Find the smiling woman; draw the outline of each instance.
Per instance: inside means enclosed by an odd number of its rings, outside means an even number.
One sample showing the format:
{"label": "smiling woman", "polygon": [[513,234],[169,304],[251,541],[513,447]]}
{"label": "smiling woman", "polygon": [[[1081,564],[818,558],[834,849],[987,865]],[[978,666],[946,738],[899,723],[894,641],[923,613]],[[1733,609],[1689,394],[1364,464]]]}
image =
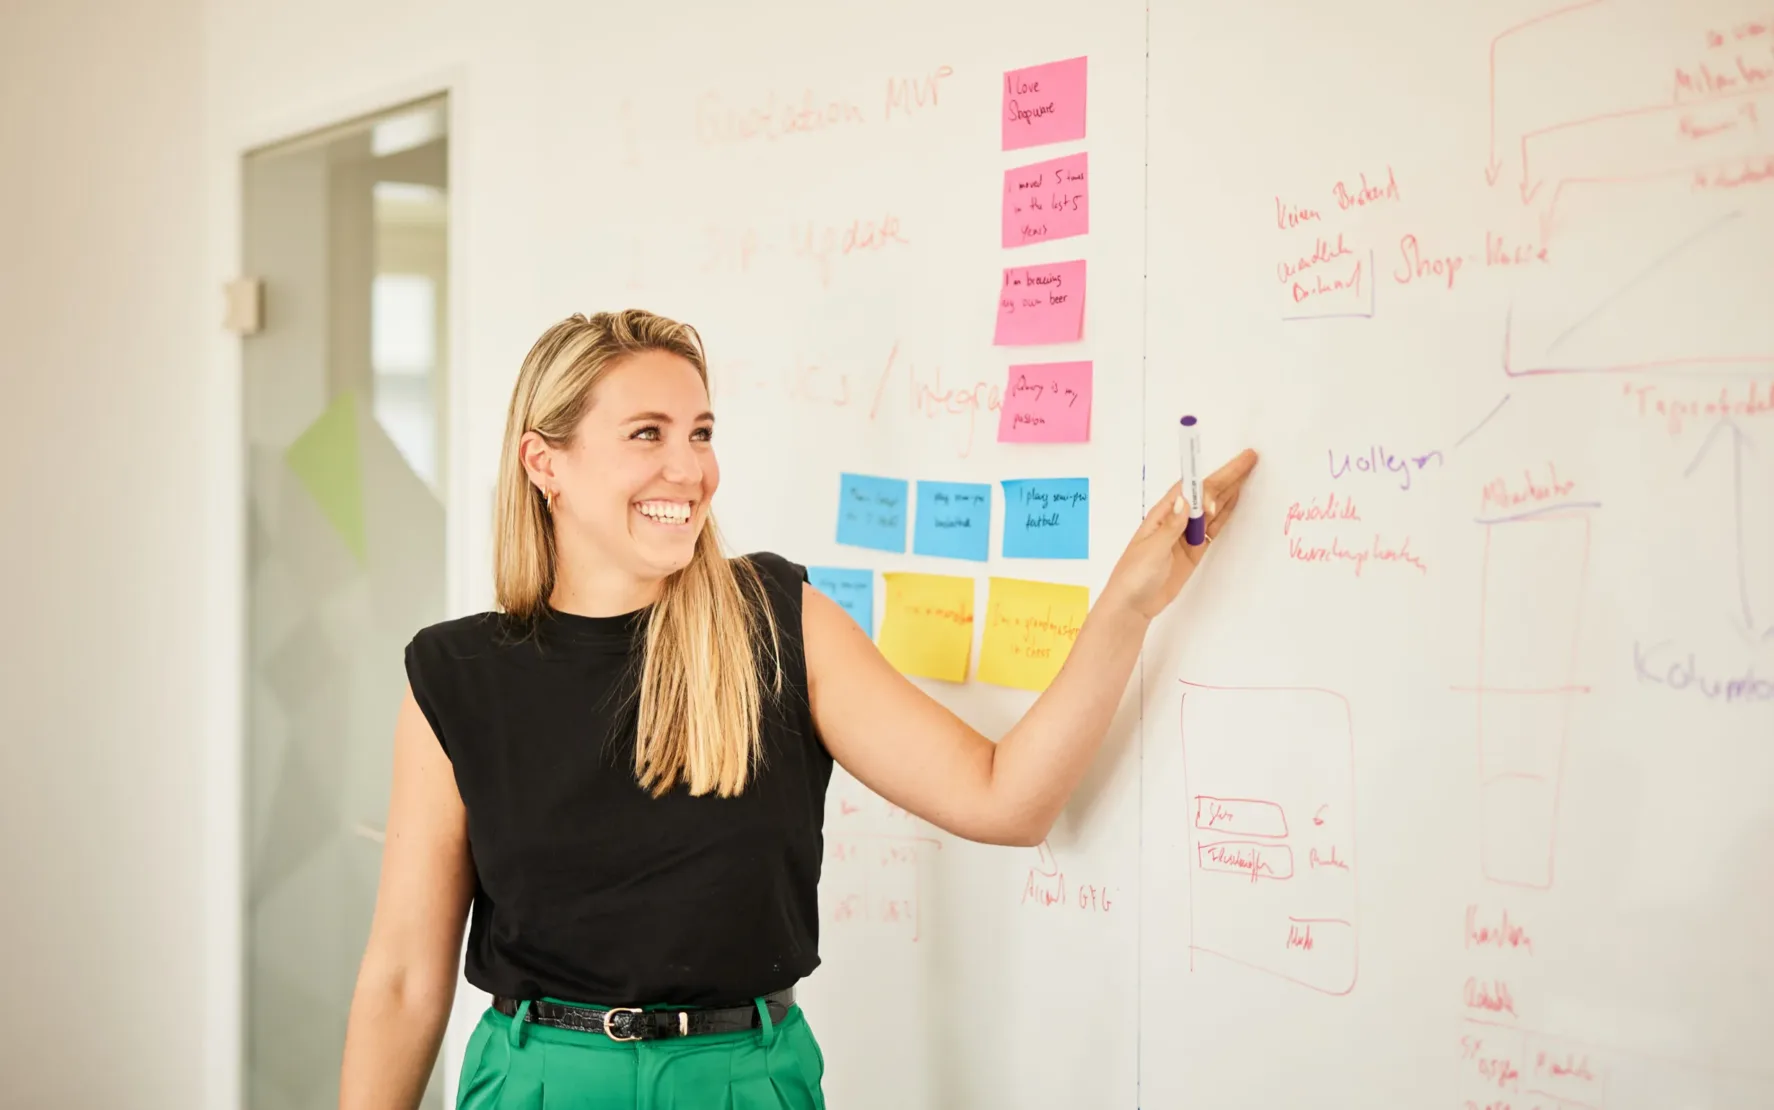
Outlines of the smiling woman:
{"label": "smiling woman", "polygon": [[[896,671],[844,609],[808,584],[807,569],[774,553],[726,556],[710,508],[719,484],[704,351],[692,327],[633,310],[571,317],[548,328],[523,360],[508,412],[494,533],[497,610],[421,628],[405,651],[409,689],[396,730],[393,790],[377,904],[347,1031],[341,1110],[415,1106],[454,994],[463,921],[470,916],[465,978],[494,997],[468,1045],[457,1102],[461,1110],[702,1106],[804,1110],[823,1106],[823,1058],[793,988],[818,966],[818,898],[826,789],[836,764],[885,800],[951,834],[987,844],[1041,843],[1102,742],[1151,620],[1174,599],[1207,549],[1182,539],[1190,510],[1173,485],[1140,524],[1050,685],[1013,729],[994,743]],[[1225,526],[1256,456],[1245,451],[1205,483],[1207,537]]]}
{"label": "smiling woman", "polygon": [[[657,540],[665,545],[647,556],[651,567],[669,573],[686,566],[693,553],[695,533],[687,527],[698,507],[705,507],[719,480],[713,453],[705,449],[712,439],[713,413],[696,409],[706,403],[706,389],[699,369],[680,355],[650,349],[626,359],[619,367],[605,371],[599,380],[602,403],[594,407],[586,435],[565,443],[548,439],[537,430],[524,431],[517,447],[528,479],[541,491],[550,511],[571,513],[579,498],[566,497],[568,484],[608,500],[613,495],[633,491],[632,508],[644,521],[672,527]],[[650,402],[654,394],[667,399],[677,411],[638,411],[635,406]],[[689,449],[676,452],[667,434],[681,425],[690,429],[682,441]],[[595,528],[586,537],[596,539]]]}
{"label": "smiling woman", "polygon": [[[650,608],[639,696],[639,739],[634,763],[642,785],[663,794],[685,776],[693,793],[739,793],[758,754],[758,673],[754,663],[755,622],[744,615],[769,613],[751,563],[726,559],[709,508],[719,483],[704,352],[694,329],[647,312],[570,317],[538,339],[520,372],[508,416],[499,495],[496,591],[501,609],[521,620],[534,620],[545,608],[600,617]],[[692,684],[692,671],[713,681]],[[716,620],[723,611],[740,619]]]}

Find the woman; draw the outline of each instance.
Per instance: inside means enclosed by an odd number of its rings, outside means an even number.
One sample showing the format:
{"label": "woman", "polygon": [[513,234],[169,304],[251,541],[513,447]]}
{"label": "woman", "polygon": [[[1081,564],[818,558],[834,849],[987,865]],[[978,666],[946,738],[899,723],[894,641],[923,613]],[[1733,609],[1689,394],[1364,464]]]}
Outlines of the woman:
{"label": "woman", "polygon": [[[1206,549],[1181,542],[1188,509],[1175,486],[1147,516],[1113,570],[1058,676],[1015,727],[994,745],[898,673],[842,609],[807,583],[803,568],[773,554],[726,558],[709,509],[719,483],[703,350],[692,328],[642,311],[572,317],[548,329],[525,358],[510,402],[497,496],[496,610],[422,629],[406,650],[408,689],[396,726],[393,785],[377,906],[350,1013],[342,1076],[342,1110],[416,1107],[435,1059],[453,997],[464,921],[472,906],[464,975],[495,998],[466,1047],[458,1107],[542,1108],[821,1107],[823,1060],[792,990],[815,966],[824,797],[834,760],[883,798],[961,838],[1015,846],[1040,843],[1099,748],[1151,621],[1175,598]],[[1223,528],[1256,457],[1246,450],[1207,482],[1207,537]]]}

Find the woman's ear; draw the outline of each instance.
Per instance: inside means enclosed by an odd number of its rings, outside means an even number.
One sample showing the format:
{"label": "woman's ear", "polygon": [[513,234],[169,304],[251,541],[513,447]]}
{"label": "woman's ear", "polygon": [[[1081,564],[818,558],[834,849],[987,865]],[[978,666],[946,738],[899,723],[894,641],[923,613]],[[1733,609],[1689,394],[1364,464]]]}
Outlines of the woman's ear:
{"label": "woman's ear", "polygon": [[519,452],[520,460],[532,484],[546,496],[558,490],[553,467],[554,456],[552,447],[535,431],[529,431],[520,439]]}

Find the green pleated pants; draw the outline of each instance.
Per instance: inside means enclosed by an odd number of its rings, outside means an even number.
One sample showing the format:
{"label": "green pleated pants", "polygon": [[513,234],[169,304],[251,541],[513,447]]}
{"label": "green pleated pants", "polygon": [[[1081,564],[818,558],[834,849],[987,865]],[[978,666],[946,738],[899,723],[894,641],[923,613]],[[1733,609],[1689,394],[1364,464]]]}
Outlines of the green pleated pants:
{"label": "green pleated pants", "polygon": [[801,1009],[795,1005],[776,1023],[762,1006],[763,1028],[656,1041],[618,1042],[602,1034],[557,1029],[506,1016],[489,1007],[482,1016],[465,1051],[457,1100],[457,1110],[824,1110],[822,1053]]}

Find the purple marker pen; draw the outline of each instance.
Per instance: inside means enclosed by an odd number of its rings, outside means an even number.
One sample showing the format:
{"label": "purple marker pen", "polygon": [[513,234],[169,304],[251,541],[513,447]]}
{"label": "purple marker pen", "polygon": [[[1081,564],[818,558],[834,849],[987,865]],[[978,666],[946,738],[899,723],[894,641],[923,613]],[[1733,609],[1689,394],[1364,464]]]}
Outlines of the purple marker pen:
{"label": "purple marker pen", "polygon": [[1190,516],[1184,532],[1186,544],[1199,547],[1205,540],[1205,525],[1201,468],[1199,428],[1195,416],[1186,415],[1181,418],[1181,444],[1183,495],[1188,501]]}

